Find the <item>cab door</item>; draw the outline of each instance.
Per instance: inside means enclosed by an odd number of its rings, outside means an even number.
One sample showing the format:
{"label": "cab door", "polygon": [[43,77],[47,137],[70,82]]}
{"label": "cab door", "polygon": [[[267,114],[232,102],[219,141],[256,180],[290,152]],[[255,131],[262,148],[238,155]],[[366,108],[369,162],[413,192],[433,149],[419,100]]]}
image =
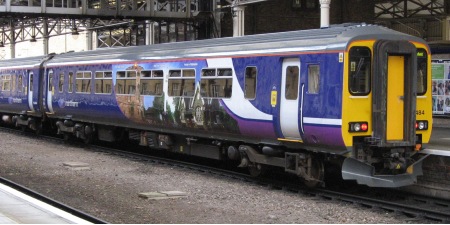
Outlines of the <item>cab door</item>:
{"label": "cab door", "polygon": [[417,51],[414,45],[406,41],[379,40],[375,43],[374,48],[375,57],[374,60],[374,67],[373,92],[372,96],[373,104],[373,135],[379,142],[379,147],[406,146],[415,146],[415,135],[417,75],[417,58],[416,60]]}
{"label": "cab door", "polygon": [[289,58],[283,60],[282,71],[282,78],[280,98],[280,113],[279,117],[280,121],[280,129],[284,138],[289,139],[298,140],[302,140],[300,131],[301,127],[301,111],[302,113],[301,105],[302,95],[303,91],[300,90],[305,86],[300,85],[300,60],[297,58]]}
{"label": "cab door", "polygon": [[403,131],[404,125],[404,100],[405,92],[404,94],[405,72],[405,56],[401,55],[389,55],[387,65],[388,65],[387,70],[388,71],[387,78],[387,123],[386,136],[387,140],[392,141],[404,140],[404,135]]}

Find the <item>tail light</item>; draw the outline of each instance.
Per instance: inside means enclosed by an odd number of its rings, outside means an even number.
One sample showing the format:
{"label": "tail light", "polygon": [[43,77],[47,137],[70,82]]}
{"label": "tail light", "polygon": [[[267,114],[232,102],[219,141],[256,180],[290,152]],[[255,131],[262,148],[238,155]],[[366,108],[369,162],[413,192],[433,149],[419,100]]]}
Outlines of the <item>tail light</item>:
{"label": "tail light", "polygon": [[428,130],[428,121],[422,120],[418,120],[420,121],[416,121],[415,126],[416,130]]}
{"label": "tail light", "polygon": [[368,130],[368,122],[350,122],[349,125],[349,132],[367,132]]}

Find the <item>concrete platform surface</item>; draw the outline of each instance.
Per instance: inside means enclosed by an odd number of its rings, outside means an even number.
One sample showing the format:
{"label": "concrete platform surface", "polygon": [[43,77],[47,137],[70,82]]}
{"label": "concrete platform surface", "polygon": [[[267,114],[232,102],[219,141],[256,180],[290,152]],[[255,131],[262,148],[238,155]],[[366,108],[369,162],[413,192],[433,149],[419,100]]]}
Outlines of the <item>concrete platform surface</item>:
{"label": "concrete platform surface", "polygon": [[20,192],[2,184],[0,184],[0,224],[91,224],[90,222],[79,218],[73,215],[63,211],[48,204],[26,195]]}

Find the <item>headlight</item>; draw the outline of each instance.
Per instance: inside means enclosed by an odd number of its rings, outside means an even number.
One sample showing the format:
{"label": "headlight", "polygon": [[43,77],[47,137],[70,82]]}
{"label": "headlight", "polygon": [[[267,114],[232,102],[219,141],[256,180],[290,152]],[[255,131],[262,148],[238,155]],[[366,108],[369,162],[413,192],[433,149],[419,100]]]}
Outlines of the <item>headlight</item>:
{"label": "headlight", "polygon": [[428,121],[416,121],[416,126],[415,124],[416,130],[427,130],[428,128]]}
{"label": "headlight", "polygon": [[421,130],[425,128],[425,123],[423,122],[419,122],[419,124],[418,128]]}
{"label": "headlight", "polygon": [[355,129],[353,130],[357,132],[360,131],[360,125],[361,124],[358,123],[354,124],[353,128]]}

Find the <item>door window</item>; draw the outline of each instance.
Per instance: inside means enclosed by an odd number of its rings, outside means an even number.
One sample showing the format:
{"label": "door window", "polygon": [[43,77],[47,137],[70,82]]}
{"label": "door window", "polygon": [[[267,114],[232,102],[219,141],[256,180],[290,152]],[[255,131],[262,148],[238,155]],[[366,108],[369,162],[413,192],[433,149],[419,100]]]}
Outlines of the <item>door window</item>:
{"label": "door window", "polygon": [[285,94],[285,98],[289,100],[296,100],[298,97],[299,76],[299,67],[297,66],[288,66],[286,69],[286,75]]}
{"label": "door window", "polygon": [[29,76],[29,91],[33,91],[33,73],[30,73]]}
{"label": "door window", "polygon": [[51,91],[53,91],[53,83],[52,85],[53,81],[53,72],[51,72],[53,71],[49,72],[48,77],[48,89],[49,93]]}

